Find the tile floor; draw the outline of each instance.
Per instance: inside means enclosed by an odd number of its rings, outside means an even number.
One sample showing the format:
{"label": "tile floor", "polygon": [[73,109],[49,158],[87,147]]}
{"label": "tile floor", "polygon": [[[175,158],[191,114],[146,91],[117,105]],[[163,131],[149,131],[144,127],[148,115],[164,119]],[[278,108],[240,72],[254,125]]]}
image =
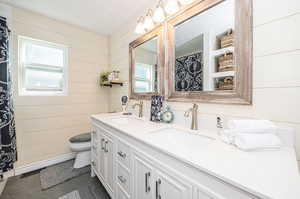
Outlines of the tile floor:
{"label": "tile floor", "polygon": [[81,197],[81,199],[110,199],[110,198],[104,188],[100,182],[97,178],[91,178],[89,173],[85,174],[69,180],[63,183],[46,190],[41,189],[39,172],[35,172],[30,174],[21,176],[13,177],[9,179],[5,188],[0,198],[3,199],[57,199],[62,196],[75,190],[78,190]]}

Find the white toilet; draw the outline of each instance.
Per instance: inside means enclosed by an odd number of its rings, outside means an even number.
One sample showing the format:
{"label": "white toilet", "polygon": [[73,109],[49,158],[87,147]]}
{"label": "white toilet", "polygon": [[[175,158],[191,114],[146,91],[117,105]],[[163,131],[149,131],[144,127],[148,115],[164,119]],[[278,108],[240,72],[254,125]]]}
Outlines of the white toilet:
{"label": "white toilet", "polygon": [[75,169],[82,168],[86,166],[90,165],[91,159],[91,133],[84,133],[86,134],[81,134],[73,137],[69,139],[70,143],[70,147],[72,151],[76,153],[75,162],[73,166]]}

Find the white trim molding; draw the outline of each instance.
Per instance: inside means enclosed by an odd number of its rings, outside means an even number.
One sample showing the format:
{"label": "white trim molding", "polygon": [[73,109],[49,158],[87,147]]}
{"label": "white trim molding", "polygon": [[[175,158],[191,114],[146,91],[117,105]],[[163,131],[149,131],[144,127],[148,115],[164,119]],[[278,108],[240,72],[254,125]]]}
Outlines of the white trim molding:
{"label": "white trim molding", "polygon": [[32,163],[15,169],[15,176],[16,176],[33,171],[40,169],[66,161],[70,160],[75,158],[75,154],[73,153],[70,153],[61,155],[45,160],[37,162]]}

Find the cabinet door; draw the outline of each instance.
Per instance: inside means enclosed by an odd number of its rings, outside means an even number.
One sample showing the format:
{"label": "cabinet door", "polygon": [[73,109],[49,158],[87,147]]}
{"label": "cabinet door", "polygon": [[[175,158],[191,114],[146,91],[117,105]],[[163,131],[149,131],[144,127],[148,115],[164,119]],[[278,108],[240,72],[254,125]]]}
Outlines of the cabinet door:
{"label": "cabinet door", "polygon": [[107,185],[112,193],[115,191],[113,191],[114,189],[114,150],[113,152],[114,146],[113,142],[110,138],[106,137],[105,140],[104,146],[105,158],[105,178]]}
{"label": "cabinet door", "polygon": [[139,156],[134,155],[133,175],[134,187],[134,199],[154,199],[154,190],[155,188],[153,182],[153,168],[144,159],[137,157]]}
{"label": "cabinet door", "polygon": [[104,150],[105,138],[103,134],[100,129],[97,129],[98,139],[99,141],[97,149],[98,147],[97,159],[98,157],[98,174],[101,182],[104,183],[105,183],[105,154]]}
{"label": "cabinet door", "polygon": [[183,179],[176,178],[169,173],[167,174],[159,170],[156,171],[155,191],[156,199],[192,199],[192,187],[189,183],[185,183]]}

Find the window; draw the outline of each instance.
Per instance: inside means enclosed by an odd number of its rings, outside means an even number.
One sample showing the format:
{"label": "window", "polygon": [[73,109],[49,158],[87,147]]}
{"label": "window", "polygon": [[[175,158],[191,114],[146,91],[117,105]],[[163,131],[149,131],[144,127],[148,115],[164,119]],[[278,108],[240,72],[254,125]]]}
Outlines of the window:
{"label": "window", "polygon": [[138,92],[152,92],[153,90],[154,85],[153,85],[154,67],[151,65],[139,63],[136,64],[135,73],[135,91]]}
{"label": "window", "polygon": [[19,53],[20,77],[20,95],[65,95],[67,91],[67,58],[68,54],[67,49],[65,46],[44,41],[37,40],[25,37],[19,37]]}

